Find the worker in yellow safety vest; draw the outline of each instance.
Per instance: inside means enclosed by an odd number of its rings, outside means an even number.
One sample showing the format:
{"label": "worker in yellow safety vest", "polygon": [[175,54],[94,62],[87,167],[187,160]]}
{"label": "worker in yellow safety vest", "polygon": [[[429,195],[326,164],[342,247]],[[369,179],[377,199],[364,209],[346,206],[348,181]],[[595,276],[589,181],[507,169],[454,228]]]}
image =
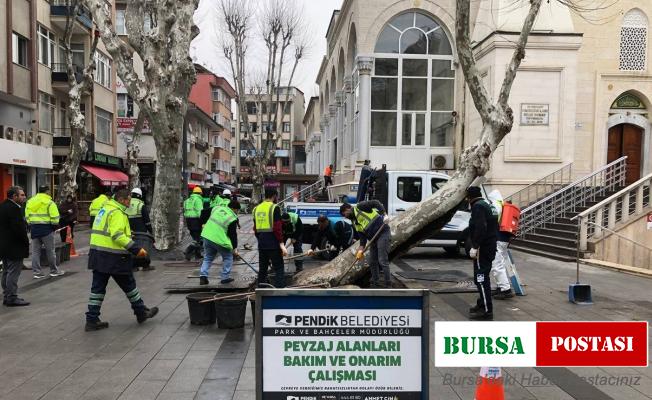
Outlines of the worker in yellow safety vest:
{"label": "worker in yellow safety vest", "polygon": [[204,226],[201,235],[204,247],[204,259],[200,269],[200,285],[207,285],[210,267],[218,254],[222,257],[223,263],[221,277],[221,284],[229,284],[235,280],[230,275],[233,259],[239,256],[237,249],[237,224],[238,218],[237,214],[240,208],[240,204],[236,201],[231,201],[227,207],[219,206],[213,208],[210,217]]}
{"label": "worker in yellow safety vest", "polygon": [[114,199],[110,199],[101,209],[97,215],[91,232],[88,268],[94,272],[86,317],[85,331],[93,331],[108,328],[108,323],[100,320],[100,309],[106,293],[106,287],[111,277],[125,293],[130,302],[138,323],[142,323],[158,313],[158,307],[147,308],[142,299],[132,271],[132,255],[139,257],[148,257],[147,251],[141,247],[136,245],[131,236],[131,231],[128,216],[125,212],[131,201],[130,192],[126,189],[121,189],[116,192]]}
{"label": "worker in yellow safety vest", "polygon": [[184,216],[187,228],[193,241],[186,249],[184,253],[186,260],[190,261],[193,252],[196,258],[202,258],[201,249],[201,233],[202,227],[201,220],[201,216],[204,204],[201,187],[196,186],[189,197],[183,202],[184,212]]}
{"label": "worker in yellow safety vest", "polygon": [[259,260],[258,285],[267,284],[267,279],[268,269],[270,262],[274,269],[275,275],[274,286],[278,288],[285,287],[285,277],[283,257],[287,256],[288,253],[283,241],[282,222],[280,208],[275,204],[279,195],[276,190],[272,188],[265,188],[265,200],[254,208],[253,212],[254,228],[255,235],[258,241]]}
{"label": "worker in yellow safety vest", "polygon": [[58,267],[56,258],[54,233],[57,229],[60,221],[60,215],[57,206],[49,194],[50,188],[46,185],[39,187],[39,193],[27,201],[25,212],[26,221],[30,228],[30,232],[32,240],[32,268],[34,280],[46,277],[41,270],[41,252],[42,246],[45,250],[46,256],[50,270],[50,276],[55,277],[65,274]]}
{"label": "worker in yellow safety vest", "polygon": [[389,252],[391,236],[390,231],[386,226],[388,217],[382,204],[376,200],[365,201],[360,202],[354,206],[346,203],[340,207],[340,214],[351,221],[354,228],[359,234],[360,238],[360,242],[356,254],[356,258],[361,261],[364,257],[364,250],[367,243],[376,235],[376,240],[370,244],[370,256],[369,263],[372,274],[371,287],[380,287],[379,280],[380,268],[382,268],[384,276],[384,287],[391,287],[390,273],[389,268]]}
{"label": "worker in yellow safety vest", "polygon": [[100,210],[104,205],[111,197],[111,188],[106,186],[105,192],[101,194],[92,201],[89,207],[89,213],[90,219],[89,224],[92,229],[94,219]]}

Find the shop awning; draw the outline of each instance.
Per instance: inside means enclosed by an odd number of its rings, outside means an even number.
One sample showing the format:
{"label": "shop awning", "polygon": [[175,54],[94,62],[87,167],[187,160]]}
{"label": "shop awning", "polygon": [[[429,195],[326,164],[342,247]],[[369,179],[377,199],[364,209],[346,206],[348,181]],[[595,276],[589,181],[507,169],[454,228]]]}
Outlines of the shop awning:
{"label": "shop awning", "polygon": [[97,178],[103,186],[119,186],[128,184],[128,176],[124,173],[117,170],[113,170],[97,166],[84,165],[80,165],[82,169],[83,169]]}

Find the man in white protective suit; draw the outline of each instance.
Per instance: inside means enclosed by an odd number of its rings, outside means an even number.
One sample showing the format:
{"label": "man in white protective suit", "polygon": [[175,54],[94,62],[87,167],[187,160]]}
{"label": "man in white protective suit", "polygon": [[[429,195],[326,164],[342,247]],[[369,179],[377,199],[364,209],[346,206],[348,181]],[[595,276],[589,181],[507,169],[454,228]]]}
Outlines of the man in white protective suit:
{"label": "man in white protective suit", "polygon": [[[499,229],[497,240],[496,255],[492,265],[491,273],[495,280],[499,289],[492,297],[497,300],[505,300],[513,297],[515,293],[511,290],[510,281],[507,272],[507,263],[510,262],[508,251],[509,242],[512,236],[511,233],[504,232]],[[503,201],[502,196],[498,190],[493,190],[488,196],[489,201],[494,205],[498,212],[499,227],[501,226],[500,222],[502,217]]]}

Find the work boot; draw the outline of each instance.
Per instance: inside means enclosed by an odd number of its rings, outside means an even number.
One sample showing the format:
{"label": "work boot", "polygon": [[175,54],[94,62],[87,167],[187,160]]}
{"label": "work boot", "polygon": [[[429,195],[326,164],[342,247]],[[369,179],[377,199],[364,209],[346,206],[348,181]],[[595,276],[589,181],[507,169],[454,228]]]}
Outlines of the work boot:
{"label": "work boot", "polygon": [[157,314],[159,310],[158,307],[153,307],[150,309],[146,307],[143,313],[138,315],[137,316],[137,320],[139,324],[144,322],[148,319],[152,318]]}
{"label": "work boot", "polygon": [[498,292],[498,293],[492,296],[494,299],[499,300],[505,300],[514,297],[514,295],[511,289],[509,289],[507,290]]}
{"label": "work boot", "polygon": [[96,321],[86,321],[85,328],[85,332],[95,331],[108,328],[109,327],[109,323],[98,320]]}
{"label": "work boot", "polygon": [[200,276],[200,285],[208,285],[209,283],[209,281],[207,277],[205,276]]}
{"label": "work boot", "polygon": [[150,271],[155,270],[155,267],[151,265],[146,265],[142,267],[142,271]]}
{"label": "work boot", "polygon": [[3,301],[3,305],[4,305],[8,307],[17,307],[26,306],[30,305],[30,303],[21,298],[16,298],[12,300],[7,300]]}
{"label": "work boot", "polygon": [[220,283],[223,284],[228,284],[234,281],[234,279],[232,278],[225,278],[227,279],[222,279]]}
{"label": "work boot", "polygon": [[493,321],[493,313],[491,312],[486,312],[482,310],[479,311],[474,313],[469,314],[469,319],[471,320]]}
{"label": "work boot", "polygon": [[477,313],[482,311],[483,307],[477,305],[469,308],[469,312],[470,314]]}

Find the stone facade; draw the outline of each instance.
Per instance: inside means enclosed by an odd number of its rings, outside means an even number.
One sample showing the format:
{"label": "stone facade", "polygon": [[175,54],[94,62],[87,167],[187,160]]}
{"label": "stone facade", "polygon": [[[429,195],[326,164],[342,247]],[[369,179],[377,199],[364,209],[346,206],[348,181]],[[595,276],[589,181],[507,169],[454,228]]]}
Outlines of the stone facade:
{"label": "stone facade", "polygon": [[[346,0],[333,15],[326,37],[328,46],[317,79],[320,89],[318,104],[321,117],[318,146],[309,147],[308,159],[319,159],[313,170],[320,171],[326,164],[335,163],[339,172],[353,169],[369,158],[375,168],[385,163],[389,169],[414,170],[434,169],[453,170],[462,149],[478,138],[480,123],[456,59],[454,38],[455,20],[455,2],[443,0],[360,1]],[[574,177],[582,176],[625,154],[631,159],[632,179],[652,172],[652,142],[647,110],[651,108],[652,82],[648,60],[650,52],[649,17],[652,13],[652,3],[624,0],[607,9],[579,16],[556,2],[544,3],[529,41],[526,55],[509,98],[515,117],[514,129],[494,154],[489,183],[506,195],[571,163]],[[453,85],[450,116],[444,119],[451,130],[443,140],[436,140],[435,121],[444,118],[440,109],[428,108],[405,111],[405,99],[411,93],[405,90],[406,74],[398,73],[398,105],[391,104],[398,116],[387,119],[390,130],[379,141],[377,116],[378,88],[387,72],[378,73],[378,64],[393,56],[376,51],[387,43],[385,29],[389,24],[401,25],[406,14],[415,13],[436,22],[450,44]],[[487,89],[493,96],[497,95],[528,7],[528,1],[485,0],[472,3],[472,18],[474,50]],[[432,66],[446,58],[446,53],[410,56],[403,51],[392,57],[399,58],[399,65],[407,59],[426,58]],[[636,109],[612,106],[625,95],[641,100]],[[640,141],[640,154],[628,148],[624,140]],[[434,81],[428,85],[428,99],[436,97],[430,86]],[[438,155],[442,163],[437,165],[432,158]],[[631,125],[633,130],[623,133],[622,129]],[[320,157],[311,156],[310,151],[319,152]],[[386,81],[394,84],[391,75]],[[434,72],[428,78],[436,79]]]}

